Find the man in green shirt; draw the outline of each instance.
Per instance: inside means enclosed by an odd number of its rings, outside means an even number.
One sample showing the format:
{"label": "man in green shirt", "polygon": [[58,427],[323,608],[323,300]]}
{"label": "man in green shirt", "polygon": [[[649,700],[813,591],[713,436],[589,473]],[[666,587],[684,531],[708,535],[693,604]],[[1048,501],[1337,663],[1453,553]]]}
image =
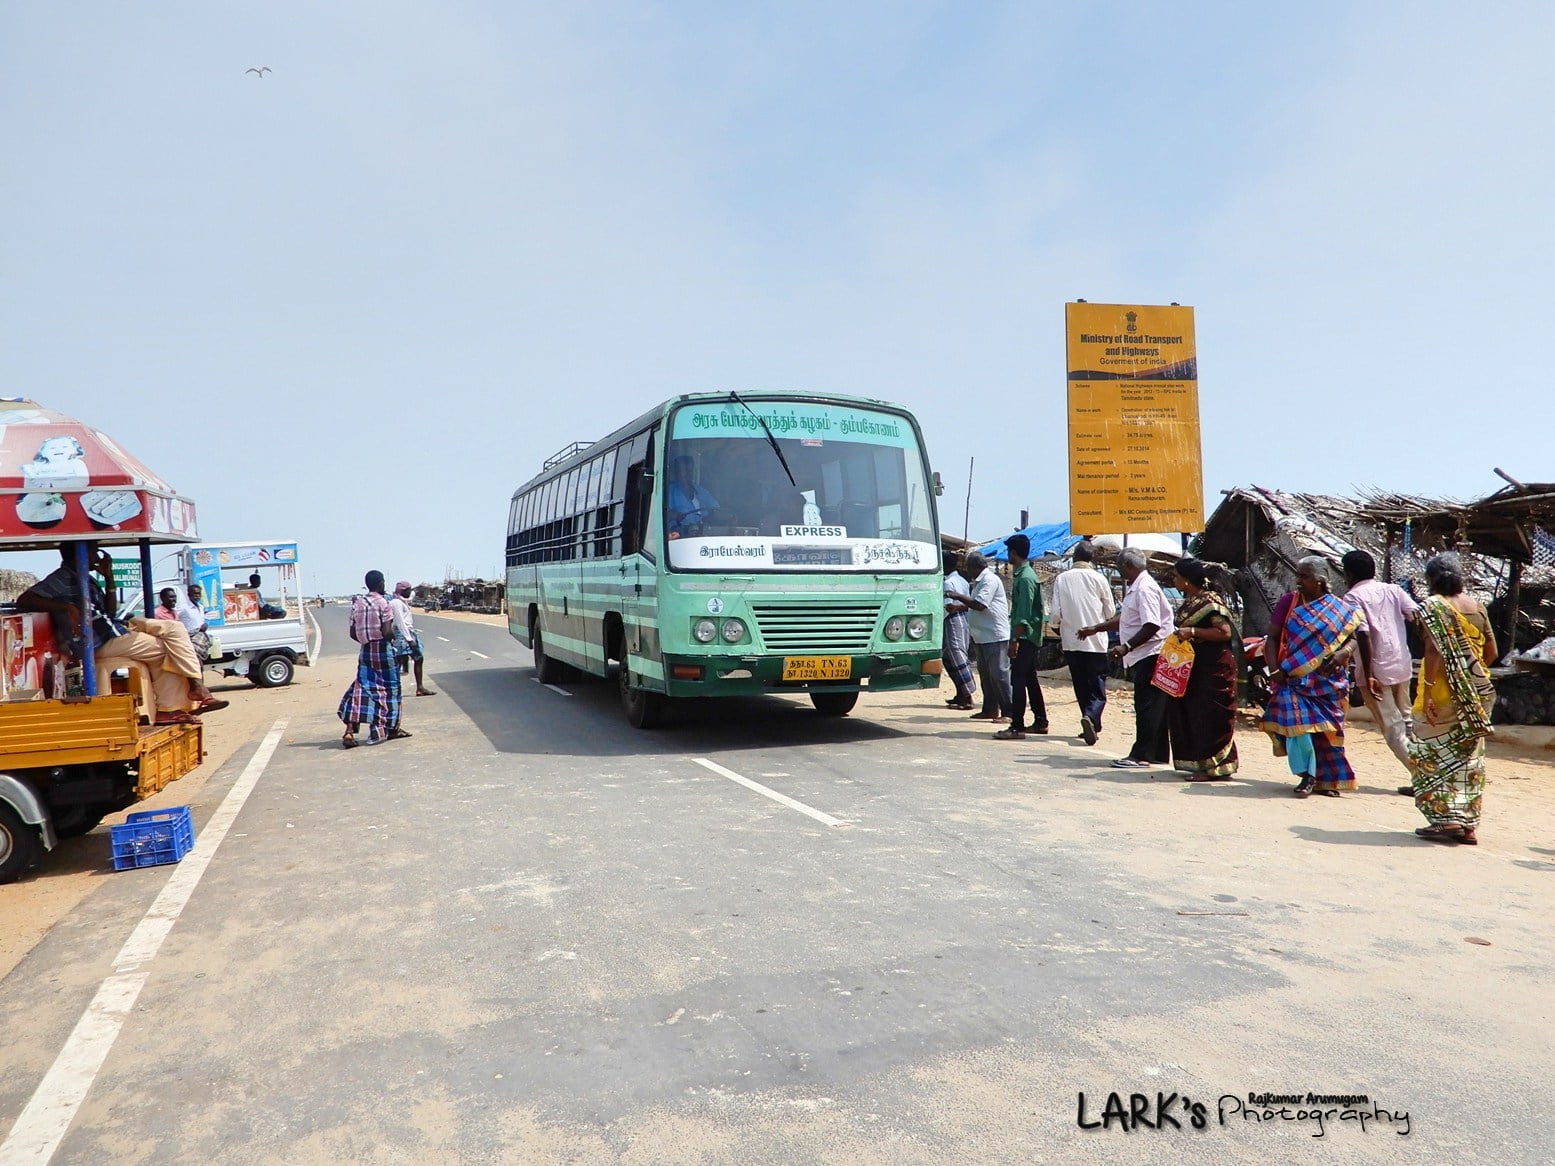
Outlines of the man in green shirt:
{"label": "man in green shirt", "polygon": [[[1044,610],[1040,585],[1029,563],[1030,544],[1027,536],[1017,533],[1006,539],[1006,548],[1012,569],[1011,632],[1010,652],[1013,707],[1009,727],[994,736],[1001,740],[1021,740],[1029,733],[1048,734],[1047,713],[1037,671],[1037,659],[1044,628]],[[1025,726],[1028,698],[1031,710],[1031,725]]]}

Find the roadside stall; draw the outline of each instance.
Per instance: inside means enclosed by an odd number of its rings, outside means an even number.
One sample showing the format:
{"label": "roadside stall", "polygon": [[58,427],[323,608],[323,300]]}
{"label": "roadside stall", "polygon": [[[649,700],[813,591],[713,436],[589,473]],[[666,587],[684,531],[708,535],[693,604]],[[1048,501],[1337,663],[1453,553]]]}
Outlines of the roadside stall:
{"label": "roadside stall", "polygon": [[199,585],[209,634],[222,651],[209,665],[230,676],[244,676],[260,687],[279,687],[291,683],[296,666],[310,663],[299,549],[295,541],[209,543],[179,548],[180,586]]}
{"label": "roadside stall", "polygon": [[[108,661],[98,662],[93,634],[71,641],[70,628],[54,616],[0,604],[0,883],[14,880],[62,838],[88,832],[107,814],[141,801],[197,767],[203,755],[200,722],[157,724],[155,701],[144,669],[130,665],[121,679]],[[153,545],[196,541],[196,508],[99,430],[25,399],[0,399],[0,553],[59,550],[73,562],[80,592],[71,600],[83,614],[92,610],[91,581],[95,552],[116,546],[137,548],[142,585],[141,610],[153,611],[151,555]]]}
{"label": "roadside stall", "polygon": [[[156,560],[153,596],[170,586],[183,602],[192,602],[190,588],[199,587],[201,614],[211,643],[205,666],[228,676],[245,678],[259,687],[279,687],[292,683],[296,666],[308,666],[311,662],[299,547],[295,541],[255,541],[210,543],[182,546]],[[121,612],[139,613],[143,590],[139,559],[114,559]]]}

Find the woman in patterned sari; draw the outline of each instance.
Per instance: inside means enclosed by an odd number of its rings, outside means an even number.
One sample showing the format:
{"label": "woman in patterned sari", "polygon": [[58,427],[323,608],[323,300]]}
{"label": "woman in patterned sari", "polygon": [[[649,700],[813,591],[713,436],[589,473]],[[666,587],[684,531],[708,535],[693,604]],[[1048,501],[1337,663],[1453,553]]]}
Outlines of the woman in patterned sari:
{"label": "woman in patterned sari", "polygon": [[1343,719],[1349,693],[1348,663],[1364,630],[1364,618],[1356,606],[1329,593],[1327,562],[1312,555],[1297,563],[1297,590],[1286,595],[1275,608],[1266,642],[1271,668],[1271,697],[1261,726],[1273,739],[1275,756],[1284,756],[1299,780],[1293,792],[1301,798],[1314,792],[1333,797],[1355,788],[1355,775],[1345,755]]}
{"label": "woman in patterned sari", "polygon": [[1464,579],[1458,555],[1441,554],[1428,561],[1425,572],[1430,593],[1417,616],[1425,633],[1426,649],[1414,707],[1414,738],[1409,744],[1416,805],[1431,824],[1416,830],[1418,836],[1434,842],[1476,844],[1485,776],[1484,741],[1492,732],[1490,714],[1496,695],[1486,670],[1498,655],[1495,638],[1483,606],[1463,593]]}
{"label": "woman in patterned sari", "polygon": [[1175,635],[1193,644],[1194,657],[1186,693],[1168,702],[1168,728],[1175,769],[1187,773],[1186,781],[1199,782],[1229,779],[1238,769],[1239,761],[1234,735],[1237,700],[1237,673],[1235,656],[1231,646],[1232,616],[1220,594],[1208,586],[1207,569],[1198,559],[1184,557],[1176,565],[1176,585],[1186,598],[1177,612]]}

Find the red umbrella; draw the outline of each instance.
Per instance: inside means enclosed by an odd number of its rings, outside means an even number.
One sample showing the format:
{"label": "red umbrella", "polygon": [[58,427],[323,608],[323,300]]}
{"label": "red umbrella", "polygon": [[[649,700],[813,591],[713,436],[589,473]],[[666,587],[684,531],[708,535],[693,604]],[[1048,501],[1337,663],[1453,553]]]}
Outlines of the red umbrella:
{"label": "red umbrella", "polygon": [[195,507],[100,430],[26,399],[0,397],[0,541],[15,544],[92,540],[105,544],[147,542],[192,542],[198,540]]}

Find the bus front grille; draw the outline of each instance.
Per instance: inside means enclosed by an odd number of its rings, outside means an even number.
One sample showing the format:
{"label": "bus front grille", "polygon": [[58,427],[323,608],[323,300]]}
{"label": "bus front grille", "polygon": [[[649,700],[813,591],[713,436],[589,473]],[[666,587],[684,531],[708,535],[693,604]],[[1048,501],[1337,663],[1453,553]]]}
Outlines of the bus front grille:
{"label": "bus front grille", "polygon": [[870,649],[881,605],[872,603],[784,604],[752,604],[752,611],[760,636],[768,650],[786,652],[864,652]]}

